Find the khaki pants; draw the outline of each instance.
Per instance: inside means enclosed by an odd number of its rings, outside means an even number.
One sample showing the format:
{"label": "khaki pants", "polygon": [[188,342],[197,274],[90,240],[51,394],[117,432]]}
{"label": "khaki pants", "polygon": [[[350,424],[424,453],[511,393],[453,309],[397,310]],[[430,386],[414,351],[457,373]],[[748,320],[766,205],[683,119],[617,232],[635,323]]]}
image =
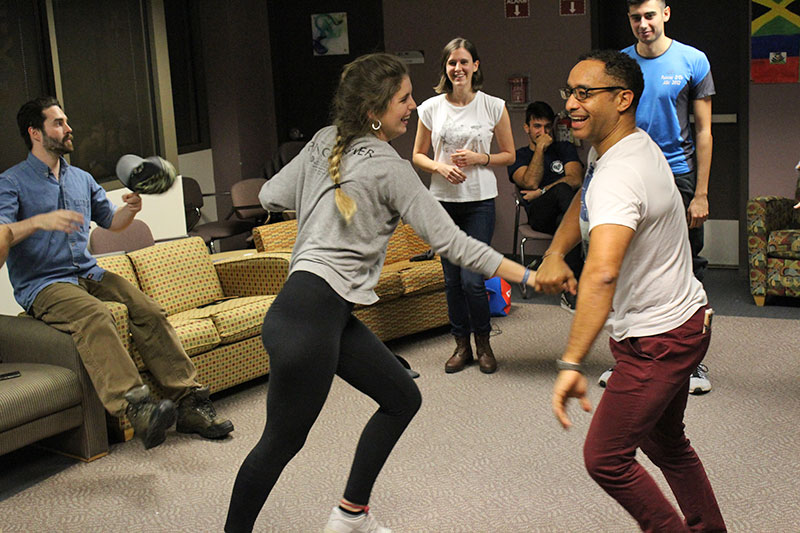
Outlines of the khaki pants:
{"label": "khaki pants", "polygon": [[31,315],[59,330],[71,334],[83,363],[103,405],[113,415],[122,415],[127,405],[123,395],[130,389],[143,384],[138,369],[120,339],[110,311],[102,302],[111,301],[123,303],[128,309],[130,331],[135,345],[149,371],[171,399],[176,400],[185,395],[189,388],[198,386],[195,380],[196,370],[180,343],[162,308],[124,278],[111,272],[106,272],[101,281],[79,278],[79,285],[63,282],[51,284],[38,293],[29,311]]}

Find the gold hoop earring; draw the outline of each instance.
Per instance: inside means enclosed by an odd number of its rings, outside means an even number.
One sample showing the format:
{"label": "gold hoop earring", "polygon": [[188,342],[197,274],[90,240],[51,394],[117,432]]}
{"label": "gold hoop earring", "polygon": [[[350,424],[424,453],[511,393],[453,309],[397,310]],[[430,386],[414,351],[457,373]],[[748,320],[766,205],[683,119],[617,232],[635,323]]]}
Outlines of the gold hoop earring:
{"label": "gold hoop earring", "polygon": [[[382,126],[382,122],[378,119],[377,120],[372,122],[371,124],[371,128],[375,131],[379,131],[380,130]],[[377,125],[376,123],[377,121]]]}

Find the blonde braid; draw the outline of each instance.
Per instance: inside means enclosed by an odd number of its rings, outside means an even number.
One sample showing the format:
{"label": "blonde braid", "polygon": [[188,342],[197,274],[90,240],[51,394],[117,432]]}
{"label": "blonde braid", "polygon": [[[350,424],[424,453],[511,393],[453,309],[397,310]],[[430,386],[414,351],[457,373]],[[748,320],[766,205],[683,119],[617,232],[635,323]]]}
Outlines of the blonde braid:
{"label": "blonde braid", "polygon": [[337,208],[348,225],[357,210],[357,206],[355,202],[352,198],[345,194],[340,185],[341,176],[340,171],[340,165],[346,146],[353,139],[344,139],[342,135],[337,135],[335,144],[328,159],[330,176],[334,184],[335,190],[335,200]]}

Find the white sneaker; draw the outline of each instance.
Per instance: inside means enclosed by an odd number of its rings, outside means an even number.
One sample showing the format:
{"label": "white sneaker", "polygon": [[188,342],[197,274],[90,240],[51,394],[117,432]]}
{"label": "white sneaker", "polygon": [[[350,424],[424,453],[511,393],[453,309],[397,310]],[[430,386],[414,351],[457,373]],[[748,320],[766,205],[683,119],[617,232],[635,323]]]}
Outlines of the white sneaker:
{"label": "white sneaker", "polygon": [[380,526],[368,511],[358,516],[349,516],[337,506],[332,509],[327,525],[325,526],[324,533],[391,533],[391,529]]}
{"label": "white sneaker", "polygon": [[708,368],[704,365],[700,363],[692,374],[691,373],[689,392],[694,395],[704,394],[711,391],[712,387],[710,381],[707,376]]}
{"label": "white sneaker", "polygon": [[602,373],[598,379],[598,382],[597,382],[600,387],[605,388],[609,379],[612,374],[613,370],[613,367],[606,370]]}
{"label": "white sneaker", "polygon": [[576,302],[577,296],[567,291],[562,291],[560,298],[560,304],[561,308],[573,314],[575,313],[576,307]]}

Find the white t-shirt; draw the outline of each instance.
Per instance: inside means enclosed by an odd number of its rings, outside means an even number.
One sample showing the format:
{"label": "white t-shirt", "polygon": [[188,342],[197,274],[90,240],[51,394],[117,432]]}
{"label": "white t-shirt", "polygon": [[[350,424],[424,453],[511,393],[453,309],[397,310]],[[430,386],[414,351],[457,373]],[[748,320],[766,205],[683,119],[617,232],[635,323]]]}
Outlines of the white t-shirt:
{"label": "white t-shirt", "polygon": [[671,170],[660,148],[643,130],[637,128],[636,132],[620,140],[599,159],[593,147],[590,151],[582,195],[581,226],[583,233],[603,224],[621,225],[633,229],[635,233],[623,260],[606,327],[614,340],[661,334],[680,326],[707,302],[706,292],[693,274],[685,210]]}
{"label": "white t-shirt", "polygon": [[[444,94],[429,99],[418,106],[418,114],[422,124],[431,131],[431,139],[435,161],[452,165],[451,155],[458,149],[465,149],[484,154],[490,153],[494,129],[501,118],[505,107],[504,100],[478,91],[472,101],[466,107],[455,106],[448,102]],[[437,173],[432,173],[430,191],[439,201],[455,202],[479,201],[496,197],[498,193],[496,176],[491,168],[478,165],[473,165],[462,169],[467,177],[463,183],[453,184]]]}

